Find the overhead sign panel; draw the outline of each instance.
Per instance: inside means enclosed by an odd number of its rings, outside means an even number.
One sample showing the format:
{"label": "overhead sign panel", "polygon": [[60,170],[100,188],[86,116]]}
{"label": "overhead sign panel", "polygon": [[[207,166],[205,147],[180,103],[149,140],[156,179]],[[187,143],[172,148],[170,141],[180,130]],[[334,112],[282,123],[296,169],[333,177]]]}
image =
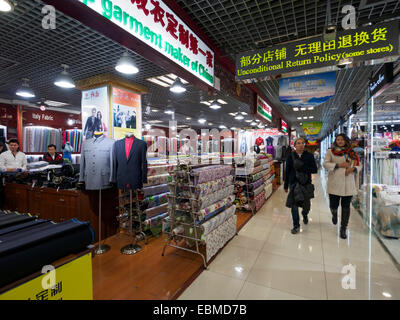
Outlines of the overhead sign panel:
{"label": "overhead sign panel", "polygon": [[295,107],[314,107],[329,100],[335,94],[336,80],[336,72],[327,72],[329,73],[324,73],[280,79],[279,84],[279,97],[282,102]]}
{"label": "overhead sign panel", "polygon": [[212,87],[214,83],[214,53],[183,21],[165,4],[160,0],[139,1],[119,0],[76,0],[86,5],[121,28],[153,48]]}
{"label": "overhead sign panel", "polygon": [[369,60],[381,58],[388,56],[395,56],[399,54],[399,21],[392,21],[373,26],[367,26],[362,28],[347,30],[336,33],[335,39],[324,41],[324,36],[318,36],[307,39],[263,49],[248,51],[237,54],[236,59],[236,80],[243,80],[266,77],[267,76],[324,67],[337,65],[343,60],[352,58],[353,62]]}
{"label": "overhead sign panel", "polygon": [[258,114],[265,119],[269,121],[272,121],[272,107],[268,105],[268,103],[263,100],[260,96],[257,96],[257,114]]}

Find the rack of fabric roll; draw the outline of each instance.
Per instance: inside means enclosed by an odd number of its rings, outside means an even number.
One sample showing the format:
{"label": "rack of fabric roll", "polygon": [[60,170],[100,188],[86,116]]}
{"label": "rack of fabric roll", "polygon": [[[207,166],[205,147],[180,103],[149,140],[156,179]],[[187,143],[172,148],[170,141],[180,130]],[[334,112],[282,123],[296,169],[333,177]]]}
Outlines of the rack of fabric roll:
{"label": "rack of fabric roll", "polygon": [[269,179],[270,169],[270,163],[271,155],[266,155],[259,154],[255,155],[249,155],[243,164],[236,164],[235,195],[236,197],[235,202],[238,210],[247,211],[251,211],[253,215],[260,209],[265,202],[266,199],[265,194],[265,185],[266,179]]}
{"label": "rack of fabric roll", "polygon": [[267,159],[268,161],[265,167],[269,169],[268,173],[264,176],[264,186],[265,196],[265,200],[268,200],[271,195],[272,195],[273,191],[273,182],[275,179],[275,171],[273,163],[273,158],[271,155],[267,154]]}
{"label": "rack of fabric roll", "polygon": [[61,150],[61,140],[62,142],[61,130],[48,127],[34,126],[28,126],[24,127],[23,140],[23,151],[28,153],[33,152],[46,152],[49,144],[53,144],[56,145],[56,150]]}
{"label": "rack of fabric roll", "polygon": [[169,184],[170,192],[168,204],[169,217],[167,219],[169,228],[164,232],[168,234],[168,239],[164,247],[162,255],[164,255],[167,246],[195,253],[202,257],[205,269],[210,260],[236,233],[236,224],[237,218],[235,214],[236,208],[234,204],[234,178],[232,174],[232,165],[194,165],[178,163],[176,168],[171,174],[172,180]]}
{"label": "rack of fabric roll", "polygon": [[66,130],[63,135],[63,144],[64,144],[68,141],[73,148],[73,151],[71,152],[76,152],[80,153],[81,152],[82,140],[82,130],[78,129],[69,129],[71,130]]}
{"label": "rack of fabric roll", "polygon": [[[167,184],[170,177],[169,172],[175,170],[173,165],[164,164],[150,165],[148,167],[148,183],[144,185],[143,189],[134,191],[132,200],[133,202],[133,231],[135,231],[137,236],[137,240],[145,240],[146,245],[148,236],[157,236],[161,233],[163,220],[168,216],[167,207],[169,189]],[[120,194],[120,214],[118,217],[120,224],[120,229],[129,229],[130,209],[130,196],[129,191]]]}

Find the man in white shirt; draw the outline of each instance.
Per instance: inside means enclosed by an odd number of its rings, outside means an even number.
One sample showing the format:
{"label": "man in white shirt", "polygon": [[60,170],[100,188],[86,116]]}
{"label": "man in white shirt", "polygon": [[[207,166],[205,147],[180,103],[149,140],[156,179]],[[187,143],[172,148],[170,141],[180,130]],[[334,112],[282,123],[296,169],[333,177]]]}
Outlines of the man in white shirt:
{"label": "man in white shirt", "polygon": [[25,171],[27,168],[27,162],[26,155],[22,152],[19,151],[19,141],[16,139],[10,139],[9,144],[9,150],[1,154],[0,155],[0,167],[1,171],[13,172],[20,171]]}

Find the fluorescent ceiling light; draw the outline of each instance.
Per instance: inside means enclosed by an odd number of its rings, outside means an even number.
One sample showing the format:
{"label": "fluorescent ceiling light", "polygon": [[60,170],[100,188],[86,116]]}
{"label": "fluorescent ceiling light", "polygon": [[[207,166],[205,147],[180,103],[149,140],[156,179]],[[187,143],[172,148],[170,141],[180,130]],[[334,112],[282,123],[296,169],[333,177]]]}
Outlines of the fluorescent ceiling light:
{"label": "fluorescent ceiling light", "polygon": [[302,119],[302,117],[297,117],[298,120]]}
{"label": "fluorescent ceiling light", "polygon": [[310,119],[313,119],[315,117],[313,116],[309,116]]}
{"label": "fluorescent ceiling light", "polygon": [[155,124],[157,123],[161,123],[164,121],[156,120],[151,120],[147,122]]}
{"label": "fluorescent ceiling light", "polygon": [[186,91],[187,90],[184,86],[179,77],[177,77],[175,81],[171,87],[170,86],[170,91],[174,92],[175,93],[182,93]]}
{"label": "fluorescent ceiling light", "polygon": [[117,63],[116,67],[115,68],[117,71],[121,73],[130,75],[135,74],[139,72],[139,70],[136,66],[135,63],[128,53],[129,52],[124,52],[122,56]]}
{"label": "fluorescent ceiling light", "polygon": [[249,123],[253,121],[254,120],[245,120],[245,122]]}
{"label": "fluorescent ceiling light", "polygon": [[75,84],[73,80],[67,71],[68,66],[64,64],[61,66],[65,69],[60,73],[62,74],[58,75],[54,82],[55,85],[59,87],[68,89],[75,88]]}
{"label": "fluorescent ceiling light", "polygon": [[65,103],[49,100],[45,100],[47,101],[44,101],[44,103],[50,106],[56,107],[60,107],[68,105],[69,104]]}
{"label": "fluorescent ceiling light", "polygon": [[150,78],[146,79],[146,80],[161,86],[165,87],[169,87],[170,86],[166,83],[155,78]]}
{"label": "fluorescent ceiling light", "polygon": [[219,128],[221,129],[225,129],[227,127],[224,125],[220,125]]}
{"label": "fluorescent ceiling light", "polygon": [[151,109],[152,112],[158,112],[160,110],[156,109]]}
{"label": "fluorescent ceiling light", "polygon": [[227,104],[227,102],[221,99],[218,99],[217,101],[222,104]]}
{"label": "fluorescent ceiling light", "polygon": [[314,110],[314,107],[309,107],[308,110]]}
{"label": "fluorescent ceiling light", "polygon": [[10,2],[12,1],[6,0],[0,0],[0,11],[3,12],[10,12],[14,9],[14,5]]}
{"label": "fluorescent ceiling light", "polygon": [[210,126],[212,126],[214,124],[210,122],[210,123],[207,124]]}
{"label": "fluorescent ceiling light", "polygon": [[299,108],[295,107],[297,108],[293,108],[293,111],[299,111]]}
{"label": "fluorescent ceiling light", "polygon": [[174,111],[172,110],[165,110],[164,113],[167,114],[174,114]]}
{"label": "fluorescent ceiling light", "polygon": [[308,117],[303,117],[303,119],[308,119]]}
{"label": "fluorescent ceiling light", "polygon": [[251,124],[249,125],[256,126],[257,124],[257,122],[253,122],[255,121],[251,122]]}
{"label": "fluorescent ceiling light", "polygon": [[242,115],[247,115],[247,113],[245,112],[241,112]]}
{"label": "fluorescent ceiling light", "polygon": [[212,105],[211,104],[210,102],[206,101],[201,101],[200,103],[204,104],[208,106]]}
{"label": "fluorescent ceiling light", "polygon": [[395,100],[388,100],[384,103],[390,104],[388,103],[394,103],[397,101]]}
{"label": "fluorescent ceiling light", "polygon": [[160,76],[156,78],[158,78],[158,79],[163,81],[171,85],[174,83],[174,80],[168,77],[164,76]]}
{"label": "fluorescent ceiling light", "polygon": [[189,117],[186,117],[186,120],[191,120],[193,118]]}
{"label": "fluorescent ceiling light", "polygon": [[240,114],[236,116],[235,119],[238,120],[243,120],[244,119],[243,115],[240,115]]}
{"label": "fluorescent ceiling light", "polygon": [[229,115],[234,116],[236,116],[236,113],[229,113]]}
{"label": "fluorescent ceiling light", "polygon": [[301,108],[301,111],[305,111],[307,109],[305,108]]}
{"label": "fluorescent ceiling light", "polygon": [[198,121],[199,123],[204,124],[207,120],[205,118],[201,117],[198,119]]}

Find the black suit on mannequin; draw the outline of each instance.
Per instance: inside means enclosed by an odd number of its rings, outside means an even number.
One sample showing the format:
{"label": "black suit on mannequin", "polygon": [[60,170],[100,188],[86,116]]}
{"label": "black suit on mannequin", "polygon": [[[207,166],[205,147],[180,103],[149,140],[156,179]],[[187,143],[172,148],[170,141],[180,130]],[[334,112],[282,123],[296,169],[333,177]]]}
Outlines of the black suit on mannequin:
{"label": "black suit on mannequin", "polygon": [[119,140],[114,143],[113,150],[113,177],[112,181],[117,183],[118,188],[122,190],[131,189],[140,189],[143,187],[143,183],[147,183],[147,144],[143,141],[135,137],[127,161],[125,149],[125,139]]}

